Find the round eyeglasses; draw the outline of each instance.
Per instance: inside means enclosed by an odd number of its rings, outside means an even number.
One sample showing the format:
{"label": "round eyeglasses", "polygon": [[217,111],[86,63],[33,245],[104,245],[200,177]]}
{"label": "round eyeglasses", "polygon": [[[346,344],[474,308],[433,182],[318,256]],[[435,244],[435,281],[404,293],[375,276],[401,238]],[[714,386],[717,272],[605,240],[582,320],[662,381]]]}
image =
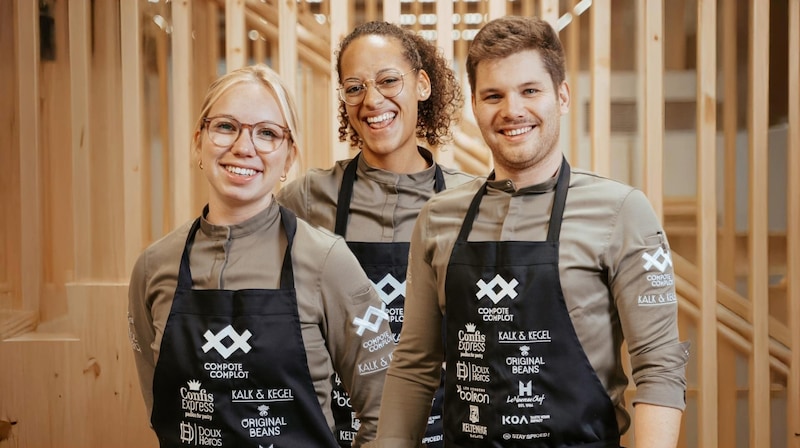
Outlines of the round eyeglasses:
{"label": "round eyeglasses", "polygon": [[243,128],[249,128],[251,140],[256,151],[262,153],[270,153],[276,151],[287,138],[291,139],[291,132],[289,128],[270,121],[264,121],[253,124],[242,123],[231,117],[221,116],[203,118],[204,127],[206,128],[210,139],[216,146],[223,147],[230,147],[238,140]]}
{"label": "round eyeglasses", "polygon": [[348,80],[344,82],[342,86],[337,89],[341,100],[347,104],[353,106],[359,105],[364,101],[368,87],[368,83],[372,83],[375,89],[385,98],[394,98],[402,92],[404,85],[404,76],[419,69],[415,68],[405,73],[400,73],[395,70],[389,70],[381,73],[379,77],[361,82]]}

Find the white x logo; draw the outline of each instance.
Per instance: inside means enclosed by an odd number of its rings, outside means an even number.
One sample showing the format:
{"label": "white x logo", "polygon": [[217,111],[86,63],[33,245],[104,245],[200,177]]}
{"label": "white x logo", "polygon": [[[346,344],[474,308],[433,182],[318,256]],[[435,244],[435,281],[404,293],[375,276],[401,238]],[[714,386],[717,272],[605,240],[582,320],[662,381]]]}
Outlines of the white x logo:
{"label": "white x logo", "polygon": [[[353,324],[358,327],[356,333],[360,336],[362,336],[365,330],[368,329],[373,332],[377,333],[380,325],[383,320],[389,320],[389,315],[383,310],[370,306],[363,318],[356,317],[353,321]],[[372,316],[377,317],[373,323],[372,321]]]}
{"label": "white x logo", "polygon": [[[236,332],[230,324],[215,335],[209,329],[203,334],[207,342],[201,347],[206,354],[212,348],[226,359],[237,350],[241,349],[244,353],[248,353],[252,349],[247,341],[252,335],[250,331],[246,330],[240,334]],[[221,343],[225,337],[229,337],[233,343],[227,347]]]}
{"label": "white x logo", "polygon": [[[377,283],[372,283],[378,292],[381,299],[387,305],[394,301],[398,296],[405,296],[406,286],[406,281],[400,282],[390,274],[387,273],[385,277]],[[384,289],[388,286],[390,288],[388,292]]]}
{"label": "white x logo", "polygon": [[665,252],[662,247],[659,247],[657,251],[652,255],[645,253],[641,256],[646,262],[643,266],[645,270],[650,270],[651,267],[654,267],[663,273],[667,267],[672,266],[671,258],[669,252]]}
{"label": "white x logo", "polygon": [[[479,300],[485,296],[488,296],[491,301],[496,304],[506,296],[513,299],[518,295],[514,288],[518,285],[518,281],[514,278],[509,282],[508,282],[498,274],[487,284],[483,279],[478,280],[477,284],[479,290],[476,296]],[[501,290],[496,294],[495,289],[499,285]]]}

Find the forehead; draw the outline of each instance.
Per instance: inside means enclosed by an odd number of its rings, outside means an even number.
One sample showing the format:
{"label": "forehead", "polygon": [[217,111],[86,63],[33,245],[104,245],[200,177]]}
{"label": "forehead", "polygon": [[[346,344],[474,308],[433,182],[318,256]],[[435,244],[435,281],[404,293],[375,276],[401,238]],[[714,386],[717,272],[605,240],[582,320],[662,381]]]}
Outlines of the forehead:
{"label": "forehead", "polygon": [[232,85],[219,96],[209,110],[209,116],[220,115],[229,115],[243,122],[248,122],[252,123],[267,120],[280,123],[284,122],[282,110],[275,94],[268,88],[258,83],[252,82],[243,82]]}
{"label": "forehead", "polygon": [[552,78],[547,70],[539,50],[524,50],[501,58],[495,58],[481,61],[476,65],[475,76],[476,89],[500,85],[514,85],[533,82],[552,83]]}
{"label": "forehead", "polygon": [[390,69],[402,69],[410,65],[405,55],[402,43],[398,38],[381,35],[365,35],[354,39],[342,53],[341,62],[342,77],[365,75],[373,75],[381,70]]}

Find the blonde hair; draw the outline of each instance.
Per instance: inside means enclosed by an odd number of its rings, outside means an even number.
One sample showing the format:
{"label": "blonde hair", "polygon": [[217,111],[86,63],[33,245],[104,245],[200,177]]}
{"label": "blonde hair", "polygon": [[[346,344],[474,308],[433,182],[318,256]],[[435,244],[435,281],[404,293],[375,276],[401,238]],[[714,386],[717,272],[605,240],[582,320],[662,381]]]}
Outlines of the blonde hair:
{"label": "blonde hair", "polygon": [[[251,83],[260,85],[266,88],[276,96],[280,110],[291,132],[291,145],[296,149],[301,136],[300,124],[294,100],[292,96],[278,74],[265,64],[256,64],[232,71],[220,77],[211,84],[202,103],[200,115],[195,125],[195,135],[198,136],[204,125],[203,119],[207,117],[211,108],[219,99],[223,95],[235,86],[245,83]],[[199,145],[199,139],[195,139],[195,145]]]}

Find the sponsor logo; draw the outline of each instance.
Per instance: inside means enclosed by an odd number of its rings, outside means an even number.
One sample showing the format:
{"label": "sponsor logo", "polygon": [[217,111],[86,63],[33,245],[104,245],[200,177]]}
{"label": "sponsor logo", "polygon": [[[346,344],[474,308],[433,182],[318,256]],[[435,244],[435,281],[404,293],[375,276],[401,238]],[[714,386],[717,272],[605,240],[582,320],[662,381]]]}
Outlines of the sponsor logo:
{"label": "sponsor logo", "polygon": [[525,425],[529,424],[540,423],[551,418],[549,414],[544,414],[542,415],[505,415],[501,416],[501,423],[504,425]]}
{"label": "sponsor logo", "polygon": [[134,321],[133,317],[129,313],[128,318],[129,325],[128,334],[130,343],[133,350],[140,353],[142,352],[139,342],[134,330]]}
{"label": "sponsor logo", "polygon": [[518,396],[508,396],[505,403],[516,403],[518,408],[531,408],[535,406],[541,406],[545,398],[545,394],[534,394],[533,381],[518,381]]}
{"label": "sponsor logo", "polygon": [[672,266],[671,257],[669,251],[665,251],[663,247],[660,246],[653,254],[645,253],[642,255],[642,259],[646,261],[643,266],[646,271],[649,271],[654,268],[663,273],[668,267]]}
{"label": "sponsor logo", "polygon": [[373,285],[377,291],[383,303],[387,305],[391,304],[398,297],[405,296],[406,288],[406,281],[400,282],[393,276],[391,274],[387,274],[377,283],[373,283]]}
{"label": "sponsor logo", "polygon": [[534,343],[548,343],[552,341],[549,329],[545,329],[541,330],[531,330],[509,331],[498,331],[498,343],[510,343],[512,344],[517,343],[523,344]]}
{"label": "sponsor logo", "polygon": [[[476,295],[478,300],[487,297],[496,305],[501,300],[506,297],[508,297],[513,300],[517,295],[515,288],[519,283],[516,279],[512,278],[510,282],[506,280],[498,274],[487,284],[483,279],[478,280],[477,285],[479,289]],[[494,290],[499,287],[498,291]]]}
{"label": "sponsor logo", "polygon": [[488,383],[490,380],[489,367],[477,365],[469,362],[457,361],[456,366],[456,377],[459,381],[478,382],[483,382]]}
{"label": "sponsor logo", "polygon": [[231,402],[281,402],[292,401],[294,400],[292,388],[280,388],[278,389],[235,389],[231,391]]}
{"label": "sponsor logo", "polygon": [[214,411],[214,395],[205,390],[200,382],[196,380],[191,380],[187,382],[187,386],[181,387],[179,392],[181,397],[181,407],[184,412],[184,417],[189,418],[194,418],[204,420],[212,420]]}
{"label": "sponsor logo", "polygon": [[376,337],[365,341],[362,344],[362,346],[371,352],[377,351],[388,345],[392,345],[395,341],[394,336],[391,332],[387,330]]}
{"label": "sponsor logo", "polygon": [[[246,330],[240,334],[230,325],[228,325],[216,334],[208,330],[203,334],[207,342],[202,346],[202,350],[206,353],[213,349],[215,350],[226,359],[236,351],[241,349],[244,353],[248,353],[252,349],[248,342],[252,335],[250,331]],[[226,347],[222,342],[226,337],[230,339],[232,343]]]}
{"label": "sponsor logo", "polygon": [[513,356],[506,357],[505,361],[507,365],[511,367],[512,374],[520,375],[523,374],[538,374],[540,371],[540,366],[546,364],[541,356],[528,357],[530,347],[524,345],[519,348],[522,356],[517,357]]}
{"label": "sponsor logo", "polygon": [[385,310],[376,308],[370,305],[368,309],[363,317],[356,317],[353,321],[353,325],[357,327],[356,333],[362,337],[366,329],[372,332],[377,333],[382,322],[389,319],[389,317]]}
{"label": "sponsor logo", "polygon": [[285,416],[270,416],[270,407],[267,405],[260,405],[257,409],[260,416],[253,418],[244,418],[240,420],[241,427],[246,430],[250,438],[271,437],[280,436],[282,430],[287,424]]}
{"label": "sponsor logo", "polygon": [[470,405],[469,408],[469,423],[466,422],[462,422],[462,432],[469,435],[471,438],[482,439],[488,435],[488,429],[486,426],[478,424],[480,419],[478,406]]}
{"label": "sponsor logo", "polygon": [[482,404],[490,404],[490,397],[484,388],[464,386],[457,384],[456,386],[456,390],[460,400],[471,403]]}
{"label": "sponsor logo", "polygon": [[467,323],[465,326],[465,330],[458,330],[458,349],[462,358],[470,358],[483,359],[484,353],[486,349],[486,336],[476,329],[476,325],[472,323]]}
{"label": "sponsor logo", "polygon": [[208,372],[210,378],[217,379],[244,379],[249,378],[249,371],[243,369],[241,363],[216,363],[208,362],[203,365],[204,370]]}
{"label": "sponsor logo", "polygon": [[377,359],[369,360],[358,364],[358,370],[360,375],[365,375],[381,371],[387,369],[391,361],[391,354]]}
{"label": "sponsor logo", "polygon": [[637,302],[639,306],[657,306],[673,304],[677,302],[677,298],[675,292],[667,292],[669,293],[661,294],[639,295]]}
{"label": "sponsor logo", "polygon": [[194,423],[180,422],[179,427],[179,432],[181,443],[196,446],[204,446],[219,447],[223,446],[222,434],[221,429],[212,428],[208,428]]}
{"label": "sponsor logo", "polygon": [[672,274],[664,273],[659,274],[648,274],[646,277],[647,281],[650,282],[651,286],[658,288],[659,287],[671,286],[674,285],[674,279]]}

